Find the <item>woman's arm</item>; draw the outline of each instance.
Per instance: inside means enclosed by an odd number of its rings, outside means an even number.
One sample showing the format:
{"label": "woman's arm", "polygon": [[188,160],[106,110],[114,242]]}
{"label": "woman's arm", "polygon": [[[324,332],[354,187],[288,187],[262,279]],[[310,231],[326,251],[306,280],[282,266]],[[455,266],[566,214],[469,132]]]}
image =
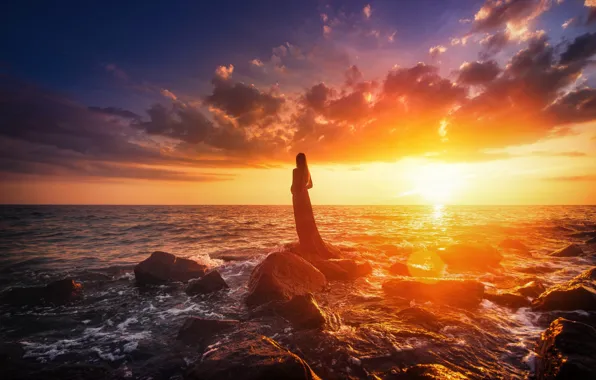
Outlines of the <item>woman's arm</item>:
{"label": "woman's arm", "polygon": [[308,175],[308,180],[306,184],[306,189],[311,189],[313,186],[312,178],[309,172]]}

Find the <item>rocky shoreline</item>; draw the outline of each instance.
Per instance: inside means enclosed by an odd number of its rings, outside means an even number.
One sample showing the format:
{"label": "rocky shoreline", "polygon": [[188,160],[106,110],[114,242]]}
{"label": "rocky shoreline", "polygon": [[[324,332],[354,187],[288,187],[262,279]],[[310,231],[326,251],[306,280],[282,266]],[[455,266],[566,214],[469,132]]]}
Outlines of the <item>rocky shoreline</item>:
{"label": "rocky shoreline", "polygon": [[[291,245],[270,254],[253,270],[247,283],[248,292],[244,300],[249,312],[244,319],[215,319],[191,317],[184,322],[172,344],[183,344],[198,354],[195,362],[175,364],[184,379],[314,379],[325,378],[414,379],[462,379],[476,376],[463,370],[458,373],[438,363],[407,365],[392,362],[391,356],[357,358],[349,356],[342,357],[335,367],[348,369],[340,374],[329,368],[311,367],[309,359],[318,353],[324,355],[324,347],[316,348],[316,342],[320,334],[331,334],[341,328],[343,322],[336,310],[320,303],[318,298],[326,292],[332,292],[373,274],[373,267],[365,260],[343,257],[321,260],[302,253],[299,246]],[[468,310],[471,314],[485,299],[515,311],[524,307],[543,314],[551,324],[537,339],[534,375],[536,380],[596,378],[596,267],[592,267],[569,281],[547,288],[538,279],[507,289],[491,290],[480,281],[438,277],[431,269],[427,272],[406,262],[395,262],[387,269],[391,276],[382,283],[384,298],[363,300],[372,308],[384,308],[389,312],[396,312],[397,320],[426,328],[424,334],[436,334],[443,323],[438,316],[417,305],[427,302]],[[191,296],[214,295],[228,291],[229,287],[218,270],[165,252],[157,251],[134,267],[136,286],[144,287],[185,282],[185,292]],[[532,256],[530,249],[517,240],[505,239],[498,249],[488,246],[458,244],[438,250],[436,254],[451,272],[491,272],[500,269],[504,251],[514,251],[518,254]],[[43,287],[13,288],[1,295],[0,303],[12,305],[68,305],[84,298],[85,286],[70,279],[62,279]],[[57,373],[59,378],[107,378],[115,376],[109,369],[83,366],[78,369],[71,366]],[[265,324],[281,331],[289,327],[297,332],[297,342],[292,349],[262,331]],[[21,360],[19,348],[13,345],[0,347],[0,363],[8,366]],[[581,246],[573,244],[552,253],[553,257],[563,258],[586,255]],[[583,311],[572,315],[566,311]],[[401,305],[396,309],[390,305]]]}

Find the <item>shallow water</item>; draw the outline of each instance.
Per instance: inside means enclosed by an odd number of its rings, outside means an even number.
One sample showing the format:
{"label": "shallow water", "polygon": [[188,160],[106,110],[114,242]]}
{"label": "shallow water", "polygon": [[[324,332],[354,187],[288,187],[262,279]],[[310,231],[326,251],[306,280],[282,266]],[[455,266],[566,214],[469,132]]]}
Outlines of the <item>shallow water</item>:
{"label": "shallow water", "polygon": [[[0,340],[20,344],[30,365],[22,376],[35,377],[35,371],[64,364],[93,363],[122,378],[156,378],[155,371],[174,378],[182,372],[160,370],[165,364],[179,363],[180,368],[197,359],[198,353],[175,342],[176,333],[186,317],[194,315],[215,318],[247,318],[247,311],[242,301],[249,273],[265,255],[296,239],[291,206],[4,206],[0,208],[0,284],[4,288],[45,284],[68,275],[84,284],[84,299],[72,305],[56,307],[0,307]],[[412,206],[338,207],[314,206],[315,214],[323,238],[343,249],[348,256],[370,260],[374,274],[350,284],[336,283],[317,298],[321,304],[341,317],[341,326],[333,332],[295,331],[285,325],[248,324],[246,328],[268,335],[304,357],[317,373],[325,378],[365,377],[373,373],[389,373],[390,368],[422,363],[438,363],[472,378],[523,378],[532,374],[534,344],[549,317],[526,309],[512,311],[485,300],[478,308],[464,309],[427,303],[420,305],[385,298],[380,285],[392,276],[386,270],[391,263],[408,259],[407,246],[415,252],[426,252],[455,243],[481,243],[495,246],[506,237],[520,240],[532,249],[532,259],[506,251],[502,269],[489,273],[458,274],[445,272],[441,276],[478,279],[490,290],[517,286],[538,277],[547,287],[567,280],[594,264],[591,258],[553,258],[545,255],[572,242],[583,244],[584,239],[571,237],[572,232],[596,230],[596,207],[416,207]],[[207,297],[189,298],[180,283],[145,290],[135,286],[132,267],[155,250],[163,250],[217,267],[231,288],[228,293]],[[434,314],[435,322],[430,325],[405,318],[399,311],[418,306]],[[527,274],[525,268],[544,267],[544,274]],[[586,252],[594,253],[596,246],[581,245]],[[175,350],[178,362],[170,357]]]}

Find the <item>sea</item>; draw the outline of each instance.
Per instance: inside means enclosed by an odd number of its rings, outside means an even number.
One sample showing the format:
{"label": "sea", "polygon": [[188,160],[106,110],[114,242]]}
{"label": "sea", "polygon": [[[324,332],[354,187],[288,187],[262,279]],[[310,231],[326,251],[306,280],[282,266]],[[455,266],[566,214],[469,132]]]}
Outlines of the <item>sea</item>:
{"label": "sea", "polygon": [[[64,306],[0,306],[0,362],[17,378],[69,378],[85,373],[81,378],[182,379],[185,369],[200,358],[201,353],[176,341],[176,335],[186,317],[251,320],[244,299],[251,270],[268,255],[297,240],[291,206],[0,206],[0,293],[15,287],[40,286],[68,276],[83,284],[83,299]],[[460,243],[498,245],[504,238],[517,239],[531,249],[531,256],[505,251],[501,269],[485,273],[448,273],[441,276],[479,280],[490,290],[506,289],[538,279],[547,287],[566,281],[595,264],[596,245],[586,245],[577,232],[596,230],[596,206],[316,206],[313,211],[322,237],[354,258],[371,262],[373,273],[352,283],[331,283],[327,290],[315,296],[321,306],[339,316],[340,327],[332,331],[297,331],[287,325],[250,324],[259,333],[270,337],[303,358],[324,379],[364,378],[417,364],[437,364],[471,379],[521,379],[531,377],[535,366],[537,340],[553,318],[546,313],[534,312],[529,308],[509,309],[485,300],[475,309],[411,302],[407,305],[388,301],[380,285],[392,277],[387,268],[394,262],[408,260],[408,255]],[[191,297],[184,292],[184,284],[176,283],[148,289],[136,286],[133,267],[158,249],[217,268],[231,289],[218,295]],[[418,306],[433,314],[438,322],[434,326],[398,317],[400,310]],[[583,257],[554,258],[548,254],[571,243],[578,243],[587,254]],[[19,351],[18,359],[5,353]]]}

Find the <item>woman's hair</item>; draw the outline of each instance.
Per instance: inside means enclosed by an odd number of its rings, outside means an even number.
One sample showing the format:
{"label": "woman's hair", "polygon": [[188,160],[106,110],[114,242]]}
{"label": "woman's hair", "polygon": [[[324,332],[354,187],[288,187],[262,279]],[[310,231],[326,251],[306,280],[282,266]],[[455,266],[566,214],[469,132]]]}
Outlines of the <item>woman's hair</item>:
{"label": "woman's hair", "polygon": [[307,160],[306,159],[306,155],[303,153],[298,153],[296,157],[296,166],[297,168],[306,169],[308,170]]}

